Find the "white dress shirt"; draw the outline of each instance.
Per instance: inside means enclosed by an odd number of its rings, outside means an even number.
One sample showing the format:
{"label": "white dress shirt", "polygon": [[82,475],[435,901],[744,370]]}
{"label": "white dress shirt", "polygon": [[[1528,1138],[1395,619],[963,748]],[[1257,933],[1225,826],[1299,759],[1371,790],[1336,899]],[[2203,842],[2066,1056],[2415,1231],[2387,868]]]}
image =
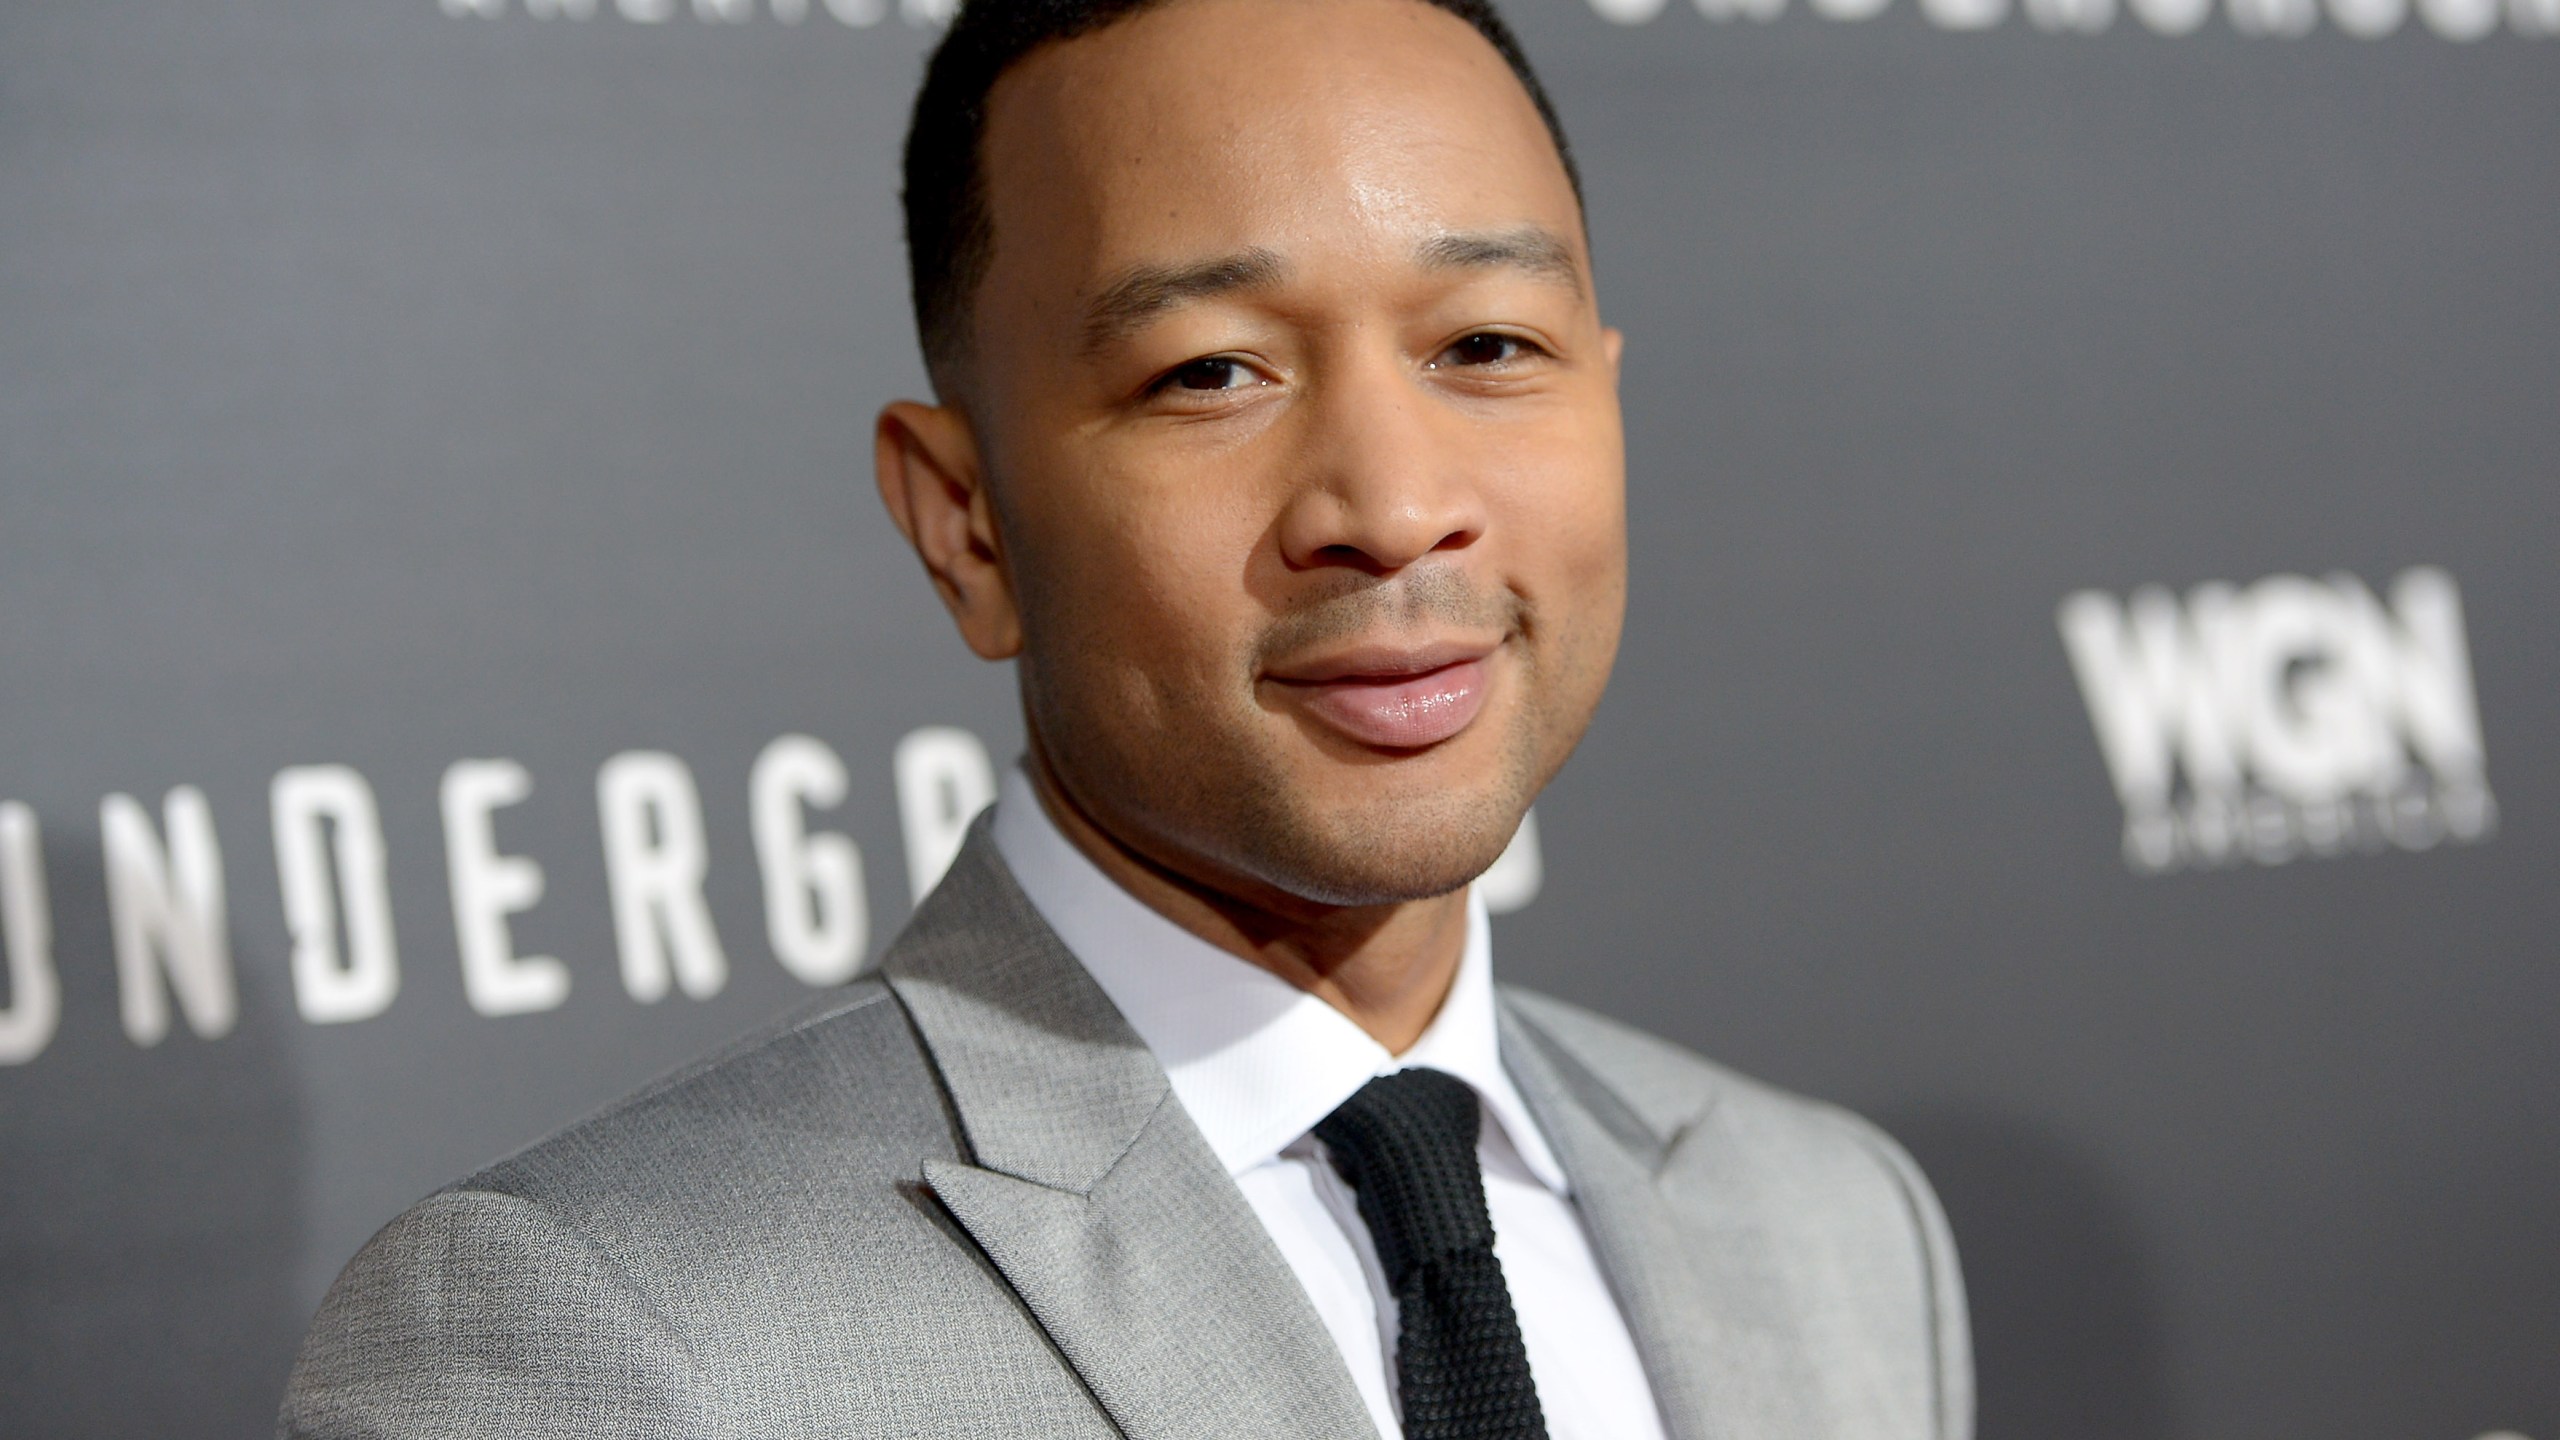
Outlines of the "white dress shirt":
{"label": "white dress shirt", "polygon": [[1044,812],[1026,776],[1017,768],[1004,781],[993,826],[995,843],[1022,889],[1163,1065],[1184,1108],[1237,1184],[1304,1288],[1339,1350],[1384,1440],[1402,1440],[1394,1363],[1398,1312],[1352,1192],[1331,1166],[1311,1128],[1375,1076],[1410,1067],[1439,1069],[1468,1083],[1484,1102],[1478,1154],[1501,1261],[1552,1440],[1654,1440],[1664,1432],[1636,1350],[1574,1208],[1569,1184],[1499,1059],[1487,913],[1471,893],[1463,958],[1452,991],[1418,1042],[1395,1056],[1325,1001],[1185,931],[1120,888],[1074,846]]}

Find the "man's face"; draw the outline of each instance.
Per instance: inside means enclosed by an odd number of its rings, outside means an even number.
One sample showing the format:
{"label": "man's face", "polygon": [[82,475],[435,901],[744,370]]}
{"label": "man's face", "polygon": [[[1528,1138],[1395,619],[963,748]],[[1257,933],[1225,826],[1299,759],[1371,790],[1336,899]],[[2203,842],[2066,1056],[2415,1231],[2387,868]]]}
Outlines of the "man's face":
{"label": "man's face", "polygon": [[992,495],[999,558],[1021,637],[1020,677],[1035,750],[1072,803],[1146,860],[1220,893],[1341,905],[1408,900],[1455,890],[1491,862],[1587,725],[1615,655],[1624,597],[1623,450],[1616,390],[1617,336],[1599,323],[1576,198],[1534,106],[1496,52],[1463,21],[1412,0],[1177,0],[1032,55],[991,94],[984,157],[995,248],[976,306],[965,403]]}

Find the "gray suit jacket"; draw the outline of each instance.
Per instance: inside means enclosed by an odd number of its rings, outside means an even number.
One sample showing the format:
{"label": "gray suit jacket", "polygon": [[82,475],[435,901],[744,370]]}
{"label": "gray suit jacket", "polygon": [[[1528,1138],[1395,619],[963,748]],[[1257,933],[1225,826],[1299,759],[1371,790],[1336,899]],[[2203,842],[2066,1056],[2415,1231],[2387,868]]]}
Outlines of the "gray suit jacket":
{"label": "gray suit jacket", "polygon": [[[1014,884],[981,826],[879,969],[798,1015],[414,1207],[351,1261],[316,1318],[283,1404],[281,1434],[318,1437],[451,1437],[1126,1436],[1133,1440],[1374,1436],[1345,1365],[1283,1258],[1171,1092],[1163,1070]],[[1928,1187],[1898,1148],[1857,1118],[1732,1075],[1663,1042],[1553,1001],[1511,990],[1501,997],[1503,1057],[1557,1153],[1655,1388],[1669,1434],[1682,1440],[1965,1440],[1972,1384],[1965,1313],[1948,1233]]]}

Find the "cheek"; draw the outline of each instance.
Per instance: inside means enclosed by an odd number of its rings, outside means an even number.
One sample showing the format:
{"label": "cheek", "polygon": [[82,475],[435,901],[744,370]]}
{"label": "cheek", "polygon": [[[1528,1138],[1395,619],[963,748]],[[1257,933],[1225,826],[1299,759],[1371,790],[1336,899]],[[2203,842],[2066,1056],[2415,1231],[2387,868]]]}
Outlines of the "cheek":
{"label": "cheek", "polygon": [[1597,420],[1548,432],[1544,444],[1516,447],[1494,519],[1509,535],[1500,564],[1527,603],[1528,657],[1535,672],[1532,704],[1545,718],[1541,727],[1557,763],[1578,738],[1613,668],[1624,617],[1627,561],[1623,462],[1615,428]]}
{"label": "cheek", "polygon": [[1570,610],[1585,624],[1594,608],[1614,609],[1622,598],[1626,560],[1623,466],[1613,432],[1599,436],[1567,435],[1548,445],[1515,453],[1513,468],[1498,497],[1497,523],[1508,524],[1510,560],[1538,606]]}
{"label": "cheek", "polygon": [[1026,590],[1034,597],[1033,639],[1051,669],[1066,666],[1118,691],[1145,690],[1161,697],[1185,697],[1235,668],[1255,621],[1242,585],[1256,535],[1253,522],[1196,479],[1187,484],[1156,484],[1123,468],[1080,476],[1077,484],[1056,486],[1027,530]]}

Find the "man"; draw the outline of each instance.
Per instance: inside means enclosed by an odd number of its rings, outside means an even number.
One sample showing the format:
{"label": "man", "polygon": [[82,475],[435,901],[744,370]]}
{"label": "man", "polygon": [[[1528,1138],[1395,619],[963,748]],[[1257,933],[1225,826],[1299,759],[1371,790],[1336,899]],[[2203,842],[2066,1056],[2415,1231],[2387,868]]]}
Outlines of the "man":
{"label": "man", "polygon": [[1480,0],[970,0],[929,68],[909,144],[907,205],[918,320],[940,405],[891,404],[876,430],[880,491],[974,652],[1016,662],[1029,739],[1027,760],[872,979],[412,1209],[349,1266],[317,1320],[283,1411],[290,1435],[1644,1436],[1957,1440],[1971,1420],[1965,1319],[1948,1237],[1926,1185],[1889,1141],[1848,1115],[1758,1086],[1629,1029],[1492,983],[1485,917],[1468,893],[1582,733],[1613,661],[1625,588],[1617,334],[1600,324],[1576,184],[1558,125],[1508,33]]}

